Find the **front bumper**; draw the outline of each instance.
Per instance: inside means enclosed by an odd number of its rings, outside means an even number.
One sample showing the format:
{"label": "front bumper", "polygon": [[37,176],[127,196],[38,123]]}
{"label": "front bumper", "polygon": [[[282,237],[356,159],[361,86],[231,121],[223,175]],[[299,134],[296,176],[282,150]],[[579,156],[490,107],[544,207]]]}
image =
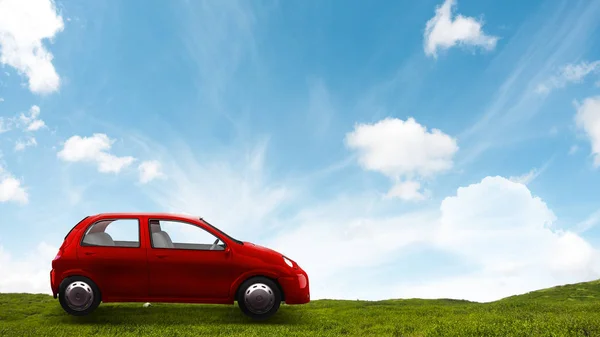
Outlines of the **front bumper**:
{"label": "front bumper", "polygon": [[304,304],[310,302],[309,280],[307,275],[303,270],[298,270],[295,276],[287,277],[281,277],[277,279],[279,283],[283,289],[286,304]]}
{"label": "front bumper", "polygon": [[58,289],[58,285],[56,285],[56,283],[55,272],[53,268],[50,272],[50,279],[51,287],[53,294],[53,298],[56,299],[57,297]]}

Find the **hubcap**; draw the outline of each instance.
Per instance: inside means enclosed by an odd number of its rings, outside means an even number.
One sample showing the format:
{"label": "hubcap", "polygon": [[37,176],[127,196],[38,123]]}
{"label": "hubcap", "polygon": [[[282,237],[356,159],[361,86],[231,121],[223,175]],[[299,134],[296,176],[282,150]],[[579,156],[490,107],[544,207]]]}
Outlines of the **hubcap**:
{"label": "hubcap", "polygon": [[77,281],[68,285],[65,291],[65,298],[68,306],[72,309],[77,311],[81,311],[85,310],[90,307],[93,301],[94,297],[93,291],[90,286],[86,283],[81,281]]}
{"label": "hubcap", "polygon": [[270,287],[262,283],[256,283],[247,288],[244,296],[244,300],[247,307],[252,313],[258,314],[262,314],[267,312],[273,307],[275,300],[274,292]]}

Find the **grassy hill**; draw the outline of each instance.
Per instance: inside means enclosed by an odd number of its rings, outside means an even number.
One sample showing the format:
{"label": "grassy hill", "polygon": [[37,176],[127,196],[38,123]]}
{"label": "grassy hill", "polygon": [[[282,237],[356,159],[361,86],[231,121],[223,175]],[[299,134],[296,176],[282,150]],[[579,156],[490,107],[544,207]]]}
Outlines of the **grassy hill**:
{"label": "grassy hill", "polygon": [[487,304],[450,300],[428,300],[414,299],[371,302],[362,301],[320,300],[301,306],[282,306],[279,312],[271,319],[265,322],[254,322],[242,315],[237,306],[165,304],[154,304],[149,308],[143,308],[141,303],[131,304],[102,304],[92,315],[85,317],[72,317],[63,312],[57,300],[47,295],[17,294],[0,294],[0,336],[105,336],[109,335],[132,336],[363,336],[600,336],[600,280],[551,288],[511,297]]}

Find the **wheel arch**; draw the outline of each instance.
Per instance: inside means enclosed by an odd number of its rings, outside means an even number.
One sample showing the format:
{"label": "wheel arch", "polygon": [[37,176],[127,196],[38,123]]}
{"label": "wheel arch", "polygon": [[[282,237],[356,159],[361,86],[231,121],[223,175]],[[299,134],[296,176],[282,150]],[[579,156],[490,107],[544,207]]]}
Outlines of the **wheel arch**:
{"label": "wheel arch", "polygon": [[68,274],[63,274],[64,276],[59,284],[59,294],[63,287],[63,286],[68,279],[74,277],[83,277],[88,279],[92,282],[93,282],[96,287],[98,290],[98,296],[101,302],[102,300],[102,290],[101,285],[100,285],[91,277],[87,275],[90,275],[84,272],[82,273],[77,273],[73,272]]}
{"label": "wheel arch", "polygon": [[246,273],[239,277],[234,283],[231,288],[230,292],[230,296],[234,302],[237,300],[241,285],[246,281],[253,278],[258,277],[263,277],[268,279],[275,283],[281,295],[281,300],[285,302],[285,294],[281,285],[277,280],[278,276],[274,273],[268,272],[262,272],[256,271],[258,272],[254,272]]}

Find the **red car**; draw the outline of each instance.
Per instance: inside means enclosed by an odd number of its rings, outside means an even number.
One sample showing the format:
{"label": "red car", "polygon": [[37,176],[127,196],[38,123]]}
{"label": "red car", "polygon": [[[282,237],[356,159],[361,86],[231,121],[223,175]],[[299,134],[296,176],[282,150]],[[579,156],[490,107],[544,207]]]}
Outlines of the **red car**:
{"label": "red car", "polygon": [[97,308],[100,302],[158,302],[232,304],[237,301],[240,308],[246,315],[256,319],[263,319],[272,316],[279,308],[281,301],[291,304],[304,304],[310,301],[308,276],[295,262],[275,251],[255,244],[234,239],[200,218],[173,214],[127,214],[102,214],[86,217],[69,232],[52,263],[50,277],[53,294],[67,313],[80,316],[88,314]]}

